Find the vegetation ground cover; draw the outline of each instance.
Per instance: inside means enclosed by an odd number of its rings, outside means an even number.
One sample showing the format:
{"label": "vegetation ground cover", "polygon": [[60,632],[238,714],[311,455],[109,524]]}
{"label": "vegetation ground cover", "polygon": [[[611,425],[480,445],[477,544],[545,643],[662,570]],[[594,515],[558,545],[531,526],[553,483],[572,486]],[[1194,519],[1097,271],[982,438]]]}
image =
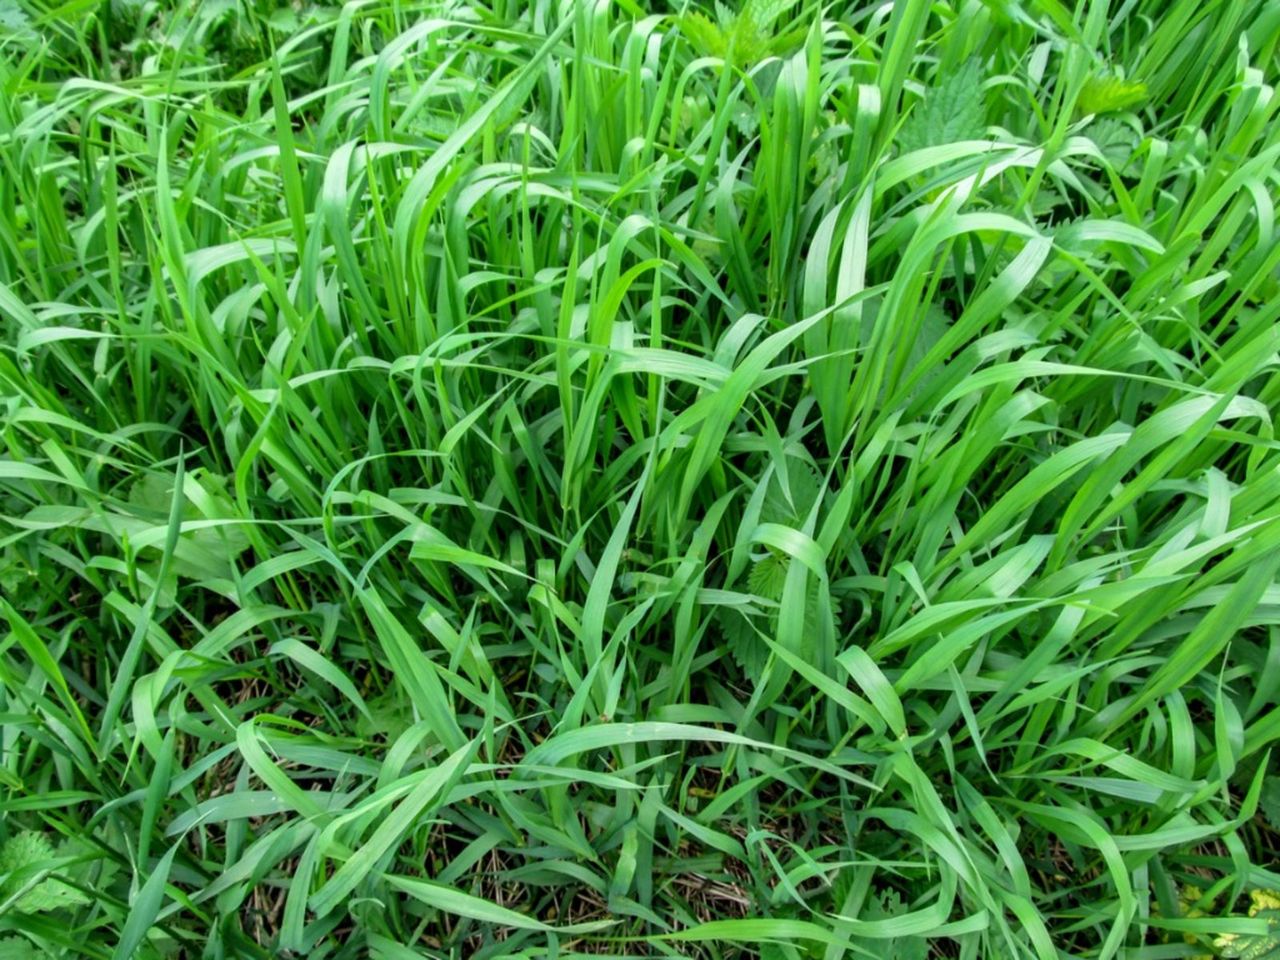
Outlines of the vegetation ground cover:
{"label": "vegetation ground cover", "polygon": [[847,958],[1266,957],[1280,955],[1280,783],[1271,754],[1280,735],[1280,245],[1276,239],[1280,6],[1270,0],[922,0],[644,4],[636,0],[354,0],[342,6],[238,0],[0,0],[0,956],[122,958]]}

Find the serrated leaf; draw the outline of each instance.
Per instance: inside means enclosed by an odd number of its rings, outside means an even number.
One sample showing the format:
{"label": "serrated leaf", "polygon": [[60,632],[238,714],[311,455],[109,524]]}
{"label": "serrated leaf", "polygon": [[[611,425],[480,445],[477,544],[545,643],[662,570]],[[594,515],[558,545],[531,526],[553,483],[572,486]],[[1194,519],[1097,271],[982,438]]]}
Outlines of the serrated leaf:
{"label": "serrated leaf", "polygon": [[0,0],[0,37],[7,34],[24,35],[30,32],[30,17],[24,9],[14,0]]}
{"label": "serrated leaf", "polygon": [[383,736],[389,743],[396,739],[412,726],[413,720],[411,712],[394,692],[389,692],[367,702],[368,716],[360,715],[356,721],[356,730],[361,736],[368,737]]}
{"label": "serrated leaf", "polygon": [[0,555],[0,592],[7,596],[16,596],[20,586],[29,579],[29,575],[16,551],[11,548],[6,548]]}
{"label": "serrated leaf", "polygon": [[796,0],[746,0],[741,16],[750,20],[761,30],[770,27],[779,16],[795,5]]}
{"label": "serrated leaf", "polygon": [[759,119],[756,113],[744,103],[739,102],[734,105],[731,114],[731,121],[740,134],[745,137],[754,136],[759,126]]}
{"label": "serrated leaf", "polygon": [[286,7],[283,7],[272,12],[267,21],[271,28],[280,32],[289,33],[297,30],[299,26],[299,20],[297,11]]}
{"label": "serrated leaf", "polygon": [[8,874],[53,859],[54,851],[51,841],[43,834],[35,831],[22,831],[6,841],[0,849],[0,873]]}
{"label": "serrated leaf", "polygon": [[1133,129],[1120,119],[1109,117],[1094,120],[1088,127],[1088,134],[1107,158],[1118,168],[1122,169],[1128,163],[1137,147],[1140,139]]}
{"label": "serrated leaf", "polygon": [[762,514],[764,521],[798,527],[802,526],[810,511],[822,492],[822,479],[816,470],[806,462],[794,457],[786,457],[783,461],[787,482],[784,487],[781,475],[775,474],[771,481]]}
{"label": "serrated leaf", "polygon": [[841,911],[846,900],[853,887],[855,879],[855,871],[851,869],[840,869],[832,879],[830,891],[832,907],[835,912]]}
{"label": "serrated leaf", "polygon": [[[877,953],[887,960],[926,960],[929,955],[928,941],[920,937],[899,937],[892,940],[866,941],[875,946]],[[869,897],[864,910],[865,920],[885,920],[901,916],[909,912],[909,906],[904,901],[899,891],[891,887],[887,887]]]}
{"label": "serrated leaf", "polygon": [[[181,548],[173,558],[164,582],[160,586],[159,606],[168,608],[176,602],[178,581],[180,577],[198,580],[231,574],[225,559],[238,556],[249,548],[250,542],[242,527],[233,523],[195,527],[180,534]],[[199,468],[188,477],[204,491],[205,501],[215,509],[208,517],[193,503],[185,499],[182,506],[183,523],[206,521],[234,515],[235,511],[224,478]],[[128,503],[142,508],[142,515],[168,516],[173,500],[174,477],[150,471],[134,482],[129,490]],[[161,567],[158,559],[141,559],[140,566],[154,579]],[[161,544],[154,544],[151,551],[158,552]]]}
{"label": "serrated leaf", "polygon": [[[912,342],[908,353],[907,370],[915,370],[921,368],[924,360],[930,351],[946,334],[950,326],[950,319],[943,310],[935,304],[931,304],[926,311],[918,334]],[[918,393],[921,389],[939,376],[940,372],[936,367],[928,367],[926,372],[920,379],[912,394]]]}
{"label": "serrated leaf", "polygon": [[[13,877],[16,872],[38,867],[55,859],[54,847],[44,834],[32,831],[24,831],[10,838],[0,850],[0,876],[4,877],[0,884],[4,899],[20,890],[26,884],[22,879]],[[77,889],[50,876],[27,890],[17,899],[12,908],[15,912],[28,914],[46,912],[87,903],[89,899]]]}
{"label": "serrated leaf", "polygon": [[732,14],[724,7],[717,5],[719,24],[699,12],[682,15],[678,21],[681,30],[701,55],[722,58],[731,57],[733,64],[740,67],[754,63],[792,44],[797,31],[774,37],[771,31],[772,25],[796,0],[749,0],[738,14]]}
{"label": "serrated leaf", "polygon": [[83,886],[90,886],[90,877],[94,878],[93,882],[100,886],[105,886],[118,874],[121,868],[117,861],[103,856],[99,847],[79,837],[67,837],[59,844],[56,851],[57,857],[64,861],[76,861],[59,870],[62,876]]}
{"label": "serrated leaf", "polygon": [[704,14],[695,12],[681,16],[678,21],[680,29],[702,56],[724,58],[728,48],[728,38],[718,25]]}
{"label": "serrated leaf", "polygon": [[778,56],[791,49],[799,46],[804,41],[809,29],[803,25],[794,29],[783,32],[770,39],[767,45],[767,52],[771,55]]}
{"label": "serrated leaf", "polygon": [[15,904],[13,908],[16,912],[29,914],[47,912],[86,904],[90,900],[82,892],[54,878],[50,878],[43,881],[22,896]]}
{"label": "serrated leaf", "polygon": [[898,140],[904,152],[982,137],[984,132],[986,111],[981,68],[976,59],[971,59],[927,91],[922,102],[918,104],[899,134]]}
{"label": "serrated leaf", "polygon": [[750,64],[762,59],[768,55],[770,38],[754,21],[740,16],[735,22],[729,40],[731,55],[735,65],[742,66]]}
{"label": "serrated leaf", "polygon": [[35,947],[31,942],[17,935],[0,937],[0,960],[44,960],[52,955],[46,951]]}
{"label": "serrated leaf", "polygon": [[1280,830],[1280,777],[1267,777],[1264,783],[1259,802],[1259,806],[1266,821],[1274,830]]}
{"label": "serrated leaf", "polygon": [[748,591],[766,600],[777,601],[781,599],[786,580],[788,565],[788,558],[771,553],[753,564],[748,576]]}
{"label": "serrated leaf", "polygon": [[730,654],[741,670],[743,675],[754,682],[758,682],[762,678],[769,655],[768,647],[760,637],[750,618],[734,608],[724,608],[717,614],[717,622],[722,636]]}
{"label": "serrated leaf", "polygon": [[875,895],[869,905],[868,916],[877,919],[885,919],[898,916],[907,911],[902,899],[901,895],[897,889],[890,887],[886,887]]}
{"label": "serrated leaf", "polygon": [[1098,114],[1129,109],[1143,102],[1147,96],[1147,88],[1145,83],[1126,80],[1117,76],[1092,76],[1085,84],[1077,101],[1077,111],[1083,115]]}

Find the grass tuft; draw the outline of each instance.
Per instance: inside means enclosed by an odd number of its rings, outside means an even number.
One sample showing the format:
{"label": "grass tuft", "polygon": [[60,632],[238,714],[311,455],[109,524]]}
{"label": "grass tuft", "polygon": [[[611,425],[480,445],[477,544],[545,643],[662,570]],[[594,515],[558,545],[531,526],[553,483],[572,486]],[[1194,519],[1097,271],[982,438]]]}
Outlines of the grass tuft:
{"label": "grass tuft", "polygon": [[1280,289],[1278,7],[1264,0],[786,2],[660,4],[353,0],[350,4],[0,0],[0,958],[751,958],[769,960],[1273,957],[1280,948],[1280,671]]}

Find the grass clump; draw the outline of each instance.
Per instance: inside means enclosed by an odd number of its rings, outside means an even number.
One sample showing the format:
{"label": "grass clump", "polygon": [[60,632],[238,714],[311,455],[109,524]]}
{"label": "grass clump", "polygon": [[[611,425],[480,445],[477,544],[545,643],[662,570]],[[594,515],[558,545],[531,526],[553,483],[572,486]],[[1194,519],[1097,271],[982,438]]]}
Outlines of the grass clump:
{"label": "grass clump", "polygon": [[858,4],[417,3],[0,2],[0,714],[0,955],[102,958],[845,958],[1266,957],[1277,953],[1279,784],[1271,754],[1280,733],[1280,382],[1278,10],[1262,0]]}

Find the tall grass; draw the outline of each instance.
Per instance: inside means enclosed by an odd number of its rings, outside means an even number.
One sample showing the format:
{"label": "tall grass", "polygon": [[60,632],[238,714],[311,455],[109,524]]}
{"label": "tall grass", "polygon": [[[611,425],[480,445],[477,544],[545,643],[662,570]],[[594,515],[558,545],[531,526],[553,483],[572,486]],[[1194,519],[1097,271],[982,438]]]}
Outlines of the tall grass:
{"label": "tall grass", "polygon": [[1268,759],[1280,732],[1280,324],[1278,6],[1268,0],[901,0],[885,5],[745,0],[745,5],[354,0],[339,8],[299,3],[0,0],[0,707],[0,955],[103,958],[433,957],[984,958],[1270,956],[1280,939],[1280,787]]}

